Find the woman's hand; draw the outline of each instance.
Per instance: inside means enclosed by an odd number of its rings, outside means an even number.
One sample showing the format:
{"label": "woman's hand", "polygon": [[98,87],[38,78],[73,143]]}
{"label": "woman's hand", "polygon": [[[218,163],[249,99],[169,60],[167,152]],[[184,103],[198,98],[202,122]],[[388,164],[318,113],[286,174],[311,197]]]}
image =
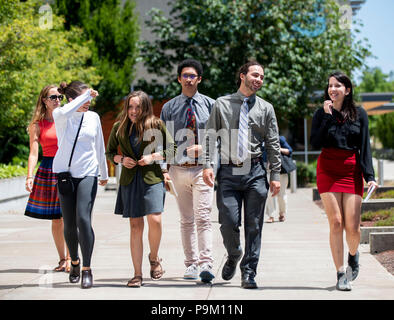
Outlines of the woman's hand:
{"label": "woman's hand", "polygon": [[92,95],[90,96],[94,98],[97,97],[99,95],[98,91],[91,89],[90,95]]}
{"label": "woman's hand", "polygon": [[333,102],[331,100],[327,100],[325,101],[324,102],[324,106],[323,106],[325,113],[331,114],[332,115]]}
{"label": "woman's hand", "polygon": [[33,184],[33,179],[32,177],[28,177],[26,180],[25,186],[26,190],[30,193],[32,192]]}
{"label": "woman's hand", "polygon": [[124,157],[123,160],[122,165],[127,168],[130,169],[131,169],[137,165],[137,161],[129,157]]}
{"label": "woman's hand", "polygon": [[368,183],[368,187],[367,194],[374,185],[375,187],[375,191],[378,187],[378,184],[374,181],[369,181]]}

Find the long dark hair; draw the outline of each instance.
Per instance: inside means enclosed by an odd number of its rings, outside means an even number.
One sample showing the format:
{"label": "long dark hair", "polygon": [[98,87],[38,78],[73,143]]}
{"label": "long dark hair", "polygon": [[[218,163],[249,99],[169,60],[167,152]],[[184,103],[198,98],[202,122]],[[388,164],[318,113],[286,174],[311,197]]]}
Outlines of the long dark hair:
{"label": "long dark hair", "polygon": [[[349,120],[354,121],[357,119],[357,112],[355,104],[353,98],[353,87],[352,83],[350,79],[347,75],[342,72],[338,71],[335,71],[328,76],[328,83],[329,83],[329,78],[333,77],[338,81],[343,84],[346,88],[346,89],[350,89],[350,90],[349,94],[345,96],[340,112],[345,120]],[[328,91],[329,84],[327,86],[325,90],[325,100],[331,100],[329,96]]]}

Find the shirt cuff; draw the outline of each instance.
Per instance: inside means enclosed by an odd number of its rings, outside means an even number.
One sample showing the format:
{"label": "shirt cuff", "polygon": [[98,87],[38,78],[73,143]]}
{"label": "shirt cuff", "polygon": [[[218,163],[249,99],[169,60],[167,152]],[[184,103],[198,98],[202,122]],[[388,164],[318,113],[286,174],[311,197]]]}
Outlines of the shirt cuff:
{"label": "shirt cuff", "polygon": [[280,172],[277,172],[271,171],[270,176],[270,182],[275,181],[280,181]]}

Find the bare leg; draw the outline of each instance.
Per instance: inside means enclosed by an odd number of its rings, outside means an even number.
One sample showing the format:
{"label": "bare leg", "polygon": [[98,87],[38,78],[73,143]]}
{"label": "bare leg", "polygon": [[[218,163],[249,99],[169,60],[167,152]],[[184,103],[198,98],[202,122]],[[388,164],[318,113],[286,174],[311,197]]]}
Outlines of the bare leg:
{"label": "bare leg", "polygon": [[359,246],[361,234],[360,229],[361,207],[362,203],[362,199],[359,195],[351,194],[343,194],[343,203],[345,227],[346,235],[346,239],[349,249],[349,253],[354,256],[357,252]]}
{"label": "bare leg", "polygon": [[338,272],[344,265],[344,253],[343,236],[344,224],[342,202],[342,193],[336,193],[329,192],[321,194],[321,197],[327,217],[329,222],[330,230],[330,245],[333,258],[336,269]]}
{"label": "bare leg", "polygon": [[[68,251],[67,246],[66,246],[64,238],[64,230],[63,219],[61,218],[59,219],[53,219],[52,222],[52,226],[51,228],[53,237],[57,251],[58,251],[59,259],[60,260],[66,259],[65,253],[65,249],[66,247],[68,253]],[[64,262],[64,267],[66,267],[66,262]]]}
{"label": "bare leg", "polygon": [[151,214],[147,215],[147,219],[149,227],[148,236],[149,243],[150,247],[150,257],[152,260],[156,260],[158,256],[158,252],[160,244],[162,233],[161,213],[153,213],[155,214]]}
{"label": "bare leg", "polygon": [[138,218],[130,218],[130,244],[132,260],[134,268],[134,276],[142,276],[142,267],[143,245],[143,239],[142,241],[144,226],[144,221],[142,216]]}

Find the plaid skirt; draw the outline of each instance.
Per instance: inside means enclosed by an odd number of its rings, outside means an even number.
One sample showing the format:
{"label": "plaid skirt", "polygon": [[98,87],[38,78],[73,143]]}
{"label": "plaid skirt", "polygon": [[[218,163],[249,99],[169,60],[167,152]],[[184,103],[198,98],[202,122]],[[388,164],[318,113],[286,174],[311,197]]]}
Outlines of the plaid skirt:
{"label": "plaid skirt", "polygon": [[52,172],[53,157],[44,157],[38,169],[34,179],[33,188],[30,194],[26,208],[25,215],[30,217],[42,219],[58,219],[62,217],[60,206],[60,204],[57,193],[57,184],[56,174]]}

